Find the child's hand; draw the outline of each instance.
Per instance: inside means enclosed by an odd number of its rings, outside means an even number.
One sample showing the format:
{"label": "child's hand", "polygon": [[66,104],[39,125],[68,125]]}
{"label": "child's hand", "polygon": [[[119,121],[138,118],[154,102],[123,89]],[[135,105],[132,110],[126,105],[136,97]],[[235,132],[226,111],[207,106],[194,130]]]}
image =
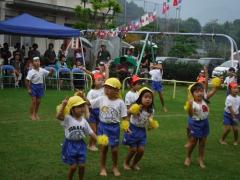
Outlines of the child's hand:
{"label": "child's hand", "polygon": [[74,95],[82,97],[84,99],[85,99],[85,95],[84,91],[82,91],[78,89],[76,89],[76,91]]}
{"label": "child's hand", "polygon": [[67,97],[62,101],[62,105],[65,107],[67,105],[69,97]]}
{"label": "child's hand", "polygon": [[31,89],[28,89],[28,93],[31,95],[32,92]]}
{"label": "child's hand", "polygon": [[132,132],[129,128],[124,131],[124,132],[129,134],[133,133]]}

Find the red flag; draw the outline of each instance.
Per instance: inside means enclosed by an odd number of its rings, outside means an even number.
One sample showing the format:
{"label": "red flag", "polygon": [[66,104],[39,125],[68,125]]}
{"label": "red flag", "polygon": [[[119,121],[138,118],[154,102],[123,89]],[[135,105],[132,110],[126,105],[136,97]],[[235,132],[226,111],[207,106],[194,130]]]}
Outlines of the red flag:
{"label": "red flag", "polygon": [[173,6],[178,6],[178,0],[173,0]]}
{"label": "red flag", "polygon": [[169,5],[165,2],[163,2],[162,14],[166,14],[169,9]]}

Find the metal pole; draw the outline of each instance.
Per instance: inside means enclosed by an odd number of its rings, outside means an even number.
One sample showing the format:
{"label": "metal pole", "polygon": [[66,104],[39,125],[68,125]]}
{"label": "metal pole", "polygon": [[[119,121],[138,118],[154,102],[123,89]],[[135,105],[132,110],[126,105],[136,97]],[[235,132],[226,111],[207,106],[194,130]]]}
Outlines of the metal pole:
{"label": "metal pole", "polygon": [[126,18],[127,14],[127,9],[126,0],[124,0],[124,24],[127,25],[127,16]]}
{"label": "metal pole", "polygon": [[146,33],[145,41],[142,49],[140,57],[138,61],[136,71],[135,73],[137,76],[139,69],[142,59],[146,45],[149,35],[149,33]]}

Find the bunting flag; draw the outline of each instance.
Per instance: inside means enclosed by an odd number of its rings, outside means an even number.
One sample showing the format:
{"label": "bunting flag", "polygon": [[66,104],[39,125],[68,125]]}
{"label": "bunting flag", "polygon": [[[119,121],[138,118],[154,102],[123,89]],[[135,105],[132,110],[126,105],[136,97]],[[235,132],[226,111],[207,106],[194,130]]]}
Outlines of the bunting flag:
{"label": "bunting flag", "polygon": [[173,4],[174,8],[176,6],[178,6],[179,2],[179,0],[173,0]]}
{"label": "bunting flag", "polygon": [[165,2],[163,3],[162,14],[166,14],[169,10],[169,4],[168,6],[167,2]]}

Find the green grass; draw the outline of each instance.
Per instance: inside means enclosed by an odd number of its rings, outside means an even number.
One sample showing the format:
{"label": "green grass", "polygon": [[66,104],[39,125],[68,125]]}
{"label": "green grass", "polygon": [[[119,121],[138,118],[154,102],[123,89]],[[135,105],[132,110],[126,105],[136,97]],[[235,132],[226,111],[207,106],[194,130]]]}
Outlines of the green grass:
{"label": "green grass", "polygon": [[[104,179],[119,179],[125,180],[152,179],[150,180],[166,179],[239,179],[240,175],[239,167],[240,147],[231,145],[233,140],[232,133],[228,137],[229,145],[224,146],[219,144],[218,141],[222,131],[222,116],[225,98],[225,91],[221,89],[211,101],[210,108],[210,127],[211,131],[208,140],[206,148],[206,161],[207,169],[201,170],[197,163],[197,148],[193,154],[193,163],[189,168],[185,168],[183,164],[185,153],[184,145],[186,140],[185,130],[186,128],[187,116],[183,109],[183,105],[186,98],[186,87],[182,86],[177,86],[176,98],[172,100],[172,86],[167,86],[164,91],[166,104],[169,110],[168,114],[161,111],[158,97],[155,98],[155,105],[159,122],[159,129],[148,132],[148,141],[146,147],[144,156],[140,163],[141,171],[133,171],[125,172],[122,167],[124,157],[127,151],[126,147],[120,145],[119,156],[119,165],[122,176],[118,178],[109,173],[108,177],[104,178],[98,176],[99,162],[99,157],[98,153],[88,152],[87,159],[85,179],[89,180]],[[61,160],[61,144],[64,138],[64,133],[62,128],[59,123],[55,118],[55,109],[57,104],[67,95],[72,95],[71,91],[61,91],[47,90],[40,107],[40,121],[34,122],[29,119],[28,109],[30,100],[25,89],[5,89],[0,91],[0,180],[7,180],[21,179],[28,180],[43,179],[56,180],[66,179],[66,174],[68,167]],[[111,168],[110,152],[108,155],[108,163],[109,171]]]}

